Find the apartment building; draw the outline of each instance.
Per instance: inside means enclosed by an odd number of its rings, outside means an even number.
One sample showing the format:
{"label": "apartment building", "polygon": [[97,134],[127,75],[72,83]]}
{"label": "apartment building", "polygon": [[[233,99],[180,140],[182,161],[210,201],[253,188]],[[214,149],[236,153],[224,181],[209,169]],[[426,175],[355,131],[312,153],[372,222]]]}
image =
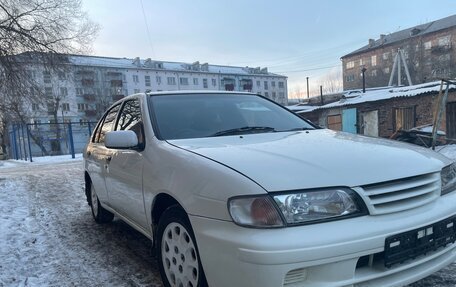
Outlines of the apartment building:
{"label": "apartment building", "polygon": [[246,91],[260,94],[283,105],[287,105],[287,77],[268,72],[267,68],[259,68],[213,65],[198,62],[190,63],[157,61],[149,59],[134,58],[136,59],[89,56],[66,55],[61,69],[51,71],[45,70],[38,65],[30,64],[29,74],[48,98],[58,99],[58,105],[55,101],[45,107],[38,103],[30,106],[31,123],[51,123],[55,121],[55,114],[57,114],[57,122],[80,122],[95,121],[101,116],[105,109],[115,101],[134,93],[154,91],[191,90],[215,90]]}
{"label": "apartment building", "polygon": [[[365,67],[364,75],[366,88],[387,86],[393,69],[395,57],[400,48],[405,61],[401,60],[401,84],[409,84],[404,67],[404,61],[408,68],[412,84],[417,84],[434,81],[443,78],[456,78],[456,14],[448,17],[402,30],[386,35],[382,35],[377,39],[369,39],[368,44],[342,57],[343,71],[343,90],[361,89],[363,80],[362,71]],[[397,85],[397,67],[395,70],[393,85]]]}

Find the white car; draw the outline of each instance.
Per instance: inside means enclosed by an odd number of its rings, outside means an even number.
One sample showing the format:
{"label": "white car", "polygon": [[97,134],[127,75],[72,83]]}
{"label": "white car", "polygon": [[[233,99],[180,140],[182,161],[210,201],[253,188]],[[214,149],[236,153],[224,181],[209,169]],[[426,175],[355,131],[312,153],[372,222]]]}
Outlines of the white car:
{"label": "white car", "polygon": [[419,280],[456,260],[456,167],[449,159],[430,150],[388,140],[371,138],[317,128],[286,109],[263,97],[248,93],[224,92],[185,92],[179,91],[131,95],[114,104],[101,119],[84,152],[86,195],[95,220],[100,223],[112,221],[114,214],[151,239],[157,251],[160,272],[165,286],[212,286],[216,287],[251,286],[273,287],[284,286],[400,286]]}

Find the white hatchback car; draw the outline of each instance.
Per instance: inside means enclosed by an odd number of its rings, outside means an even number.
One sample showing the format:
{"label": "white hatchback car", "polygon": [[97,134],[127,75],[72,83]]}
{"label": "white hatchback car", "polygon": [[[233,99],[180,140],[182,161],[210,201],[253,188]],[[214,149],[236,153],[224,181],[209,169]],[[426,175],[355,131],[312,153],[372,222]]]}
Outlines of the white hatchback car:
{"label": "white hatchback car", "polygon": [[86,195],[95,220],[100,223],[112,221],[114,214],[151,239],[157,249],[160,273],[165,286],[213,286],[217,287],[250,286],[275,287],[284,286],[401,286],[427,276],[456,260],[456,167],[449,159],[426,149],[382,139],[371,138],[317,128],[284,108],[260,96],[248,93],[222,92],[184,92],[180,91],[132,95],[114,104],[105,114],[94,131],[84,153]]}

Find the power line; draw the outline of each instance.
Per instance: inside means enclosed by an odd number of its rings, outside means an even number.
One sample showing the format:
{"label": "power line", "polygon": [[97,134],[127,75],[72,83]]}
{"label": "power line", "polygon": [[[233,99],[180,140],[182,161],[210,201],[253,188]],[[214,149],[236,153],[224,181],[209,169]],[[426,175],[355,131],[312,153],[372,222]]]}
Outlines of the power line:
{"label": "power line", "polygon": [[323,67],[321,67],[306,69],[301,69],[295,70],[281,71],[273,72],[276,73],[290,73],[305,72],[309,71],[320,70],[327,69],[335,67],[340,67],[340,64],[336,65]]}
{"label": "power line", "polygon": [[149,42],[152,53],[153,58],[156,58],[155,52],[153,46],[152,40],[151,38],[148,24],[147,19],[144,8],[142,0],[140,0],[140,2],[144,19],[146,30],[146,31],[148,38]]}

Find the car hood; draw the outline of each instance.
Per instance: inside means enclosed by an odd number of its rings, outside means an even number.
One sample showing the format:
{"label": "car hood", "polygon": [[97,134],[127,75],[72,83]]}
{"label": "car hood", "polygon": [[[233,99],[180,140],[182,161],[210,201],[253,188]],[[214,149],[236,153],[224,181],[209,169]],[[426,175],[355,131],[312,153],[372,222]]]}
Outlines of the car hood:
{"label": "car hood", "polygon": [[451,162],[448,158],[433,151],[409,144],[384,139],[374,138],[323,129],[307,131],[252,134],[239,136],[231,136],[176,140],[167,141],[173,145],[218,162],[241,173],[256,182],[269,192],[335,186],[347,186],[351,187],[391,180],[439,171],[443,167]]}

